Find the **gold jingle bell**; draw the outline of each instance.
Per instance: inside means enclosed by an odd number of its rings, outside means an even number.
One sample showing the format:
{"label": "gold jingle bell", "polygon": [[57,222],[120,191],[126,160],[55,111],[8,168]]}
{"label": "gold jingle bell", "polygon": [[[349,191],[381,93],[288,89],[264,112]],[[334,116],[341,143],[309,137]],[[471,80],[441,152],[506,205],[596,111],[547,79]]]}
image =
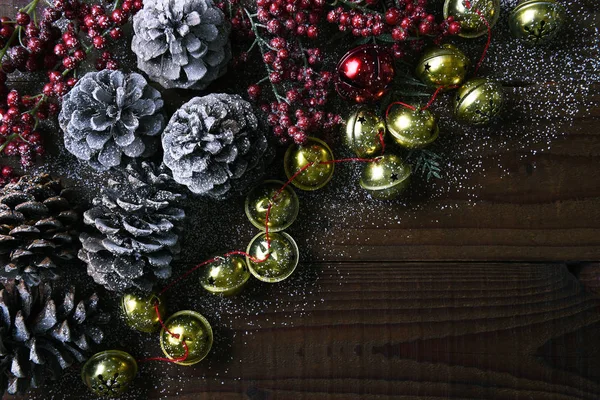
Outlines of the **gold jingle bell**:
{"label": "gold jingle bell", "polygon": [[553,0],[527,0],[521,2],[514,8],[509,17],[509,25],[512,35],[530,45],[542,45],[548,43],[556,37],[565,19],[565,11],[562,5]]}
{"label": "gold jingle bell", "polygon": [[[251,240],[246,252],[257,260],[265,260],[264,262],[256,262],[247,257],[247,262],[251,273],[259,280],[270,283],[279,282],[286,279],[293,273],[297,266],[299,259],[299,251],[295,241],[290,235],[284,232],[269,234],[270,244],[270,248],[265,233],[260,233]],[[271,255],[265,261],[267,254]]]}
{"label": "gold jingle bell", "polygon": [[384,200],[389,200],[398,196],[408,185],[411,172],[410,166],[402,161],[398,156],[389,153],[377,158],[379,160],[365,164],[359,183],[361,187],[369,192],[373,198]]}
{"label": "gold jingle bell", "polygon": [[470,0],[470,4],[465,0],[446,0],[444,4],[443,13],[446,19],[450,16],[454,17],[456,21],[460,22],[461,29],[459,36],[466,38],[475,38],[486,34],[488,30],[486,24],[477,11],[479,11],[492,28],[499,19],[500,11],[500,0]]}
{"label": "gold jingle bell", "polygon": [[359,157],[364,158],[379,154],[382,149],[381,139],[385,132],[386,127],[384,121],[373,111],[367,108],[360,108],[351,114],[346,123],[346,129],[345,144]]}
{"label": "gold jingle bell", "polygon": [[483,78],[477,78],[468,81],[458,89],[454,102],[454,113],[457,120],[478,126],[487,125],[500,113],[503,103],[503,94],[502,87],[499,83]]}
{"label": "gold jingle bell", "polygon": [[158,302],[158,308],[161,315],[165,314],[165,305],[164,300],[153,293],[147,294],[143,294],[136,292],[130,292],[122,295],[121,307],[125,317],[126,323],[132,328],[145,333],[151,333],[159,329],[159,317],[156,312],[154,303]]}
{"label": "gold jingle bell", "polygon": [[160,333],[160,343],[164,354],[170,359],[176,359],[184,357],[186,352],[183,340],[188,347],[188,355],[184,360],[174,362],[180,365],[189,366],[197,363],[204,359],[211,349],[213,341],[213,334],[211,326],[204,316],[196,312],[189,310],[176,312],[165,321],[164,326]]}
{"label": "gold jingle bell", "polygon": [[386,122],[389,132],[397,143],[402,146],[411,149],[415,149],[424,147],[430,144],[438,138],[439,134],[439,129],[436,118],[429,110],[424,110],[417,108],[414,110],[402,106],[398,106],[391,109],[386,118]]}
{"label": "gold jingle bell", "polygon": [[130,384],[137,375],[138,368],[136,360],[129,354],[123,351],[115,350],[107,350],[95,354],[85,363],[82,369],[81,374],[82,379],[85,383],[95,395],[105,397],[119,397],[127,390]]}
{"label": "gold jingle bell", "polygon": [[334,167],[334,163],[322,164],[320,162],[332,161],[334,157],[330,147],[322,140],[312,137],[308,137],[306,143],[302,145],[293,144],[287,150],[284,157],[284,166],[285,172],[288,178],[292,177],[308,164],[315,163],[299,174],[292,182],[292,184],[302,190],[310,191],[319,189],[323,187],[329,182],[333,175]]}
{"label": "gold jingle bell", "polygon": [[416,68],[416,76],[426,84],[433,87],[437,87],[441,86],[445,87],[458,85],[463,82],[470,64],[470,61],[464,53],[455,46],[451,44],[443,44],[443,45],[426,49],[423,55],[419,61]]}
{"label": "gold jingle bell", "polygon": [[218,256],[215,261],[201,269],[200,284],[204,289],[213,294],[219,294],[225,296],[235,295],[241,291],[250,277],[250,273],[246,264],[244,257],[237,255],[231,255],[226,257]]}
{"label": "gold jingle bell", "polygon": [[270,232],[275,232],[283,230],[289,227],[296,220],[299,210],[299,203],[297,195],[290,186],[286,186],[284,190],[280,192],[281,188],[284,186],[284,182],[273,180],[268,180],[254,187],[248,194],[245,201],[245,209],[246,215],[252,224],[259,229],[264,231],[266,226],[266,215],[270,204],[271,207],[268,224]]}

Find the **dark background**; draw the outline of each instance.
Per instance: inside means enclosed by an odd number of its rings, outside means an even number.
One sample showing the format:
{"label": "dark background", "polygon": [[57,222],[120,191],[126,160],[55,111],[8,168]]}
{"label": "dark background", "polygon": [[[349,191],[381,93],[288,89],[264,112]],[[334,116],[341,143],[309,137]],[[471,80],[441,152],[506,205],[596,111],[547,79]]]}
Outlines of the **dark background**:
{"label": "dark background", "polygon": [[[450,119],[448,97],[442,97],[431,110],[439,114],[442,136],[432,149],[442,156],[443,178],[429,182],[416,175],[406,196],[391,202],[374,201],[356,185],[361,167],[340,165],[328,186],[316,193],[298,192],[301,208],[297,222],[288,230],[300,246],[301,262],[295,274],[283,283],[271,285],[252,281],[242,295],[224,300],[204,293],[194,277],[172,290],[168,298],[169,310],[193,309],[207,316],[215,331],[215,344],[207,359],[192,367],[155,363],[140,365],[140,375],[124,399],[342,399],[600,399],[600,304],[593,294],[600,289],[600,161],[598,59],[597,47],[600,9],[595,0],[568,1],[569,19],[563,38],[549,48],[527,50],[507,35],[506,13],[517,2],[503,1],[503,14],[497,26],[490,54],[480,74],[501,80],[508,98],[504,116],[490,128],[461,127]],[[191,198],[185,207],[188,217],[183,258],[174,268],[177,274],[218,252],[244,248],[256,232],[243,213],[243,196],[220,203]],[[142,334],[129,330],[118,317],[117,297],[92,284],[81,265],[63,277],[98,291],[115,317],[102,348],[126,349],[137,358],[161,355],[157,334]],[[49,171],[80,191],[83,201],[96,193],[108,176],[94,174],[61,148],[61,131],[53,130],[46,164],[35,169]],[[73,367],[60,382],[23,397],[30,399],[92,398]],[[229,73],[218,85],[225,90],[241,91],[263,67],[251,67]],[[170,112],[197,93],[164,92]],[[484,39],[456,42],[475,60],[480,52]],[[0,15],[12,14],[22,0],[1,0]],[[277,157],[268,176],[283,179],[282,157]],[[350,45],[334,45],[327,62],[334,62]],[[327,136],[336,155],[345,155],[336,135]],[[31,78],[15,77],[14,87],[31,89]],[[349,106],[339,102],[336,109],[347,116]],[[430,8],[440,15],[440,1]]]}

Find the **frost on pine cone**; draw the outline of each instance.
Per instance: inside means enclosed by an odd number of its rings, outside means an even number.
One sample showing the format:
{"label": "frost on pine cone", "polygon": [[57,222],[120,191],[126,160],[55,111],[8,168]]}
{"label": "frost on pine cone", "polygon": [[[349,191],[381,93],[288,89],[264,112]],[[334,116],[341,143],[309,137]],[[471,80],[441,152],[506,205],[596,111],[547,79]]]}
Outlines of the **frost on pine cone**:
{"label": "frost on pine cone", "polygon": [[74,288],[70,288],[63,296],[53,295],[51,287],[47,284],[29,288],[22,282],[18,285],[9,285],[0,291],[0,390],[11,394],[22,393],[31,388],[40,388],[48,378],[57,379],[63,371],[75,362],[81,363],[86,360],[89,351],[93,344],[99,344],[103,339],[104,334],[98,325],[107,323],[110,317],[99,310],[99,297],[95,294],[84,300],[76,299]]}
{"label": "frost on pine cone", "polygon": [[94,207],[84,213],[84,223],[94,228],[93,233],[82,233],[80,237],[83,247],[79,253],[79,258],[87,264],[87,271],[96,283],[104,285],[108,290],[121,291],[131,287],[136,287],[143,290],[151,290],[156,280],[169,278],[171,274],[171,260],[180,252],[179,241],[180,223],[185,217],[184,211],[176,206],[184,196],[173,191],[175,184],[170,176],[150,163],[144,162],[139,165],[130,164],[116,179],[110,180],[107,188],[103,189],[101,195],[93,200]]}
{"label": "frost on pine cone", "polygon": [[161,136],[164,152],[163,161],[171,170],[176,181],[187,186],[194,193],[221,199],[235,191],[243,190],[262,176],[266,164],[272,160],[273,152],[250,104],[237,95],[221,94],[212,94],[194,98],[175,112]]}
{"label": "frost on pine cone", "polygon": [[7,282],[13,280],[23,281],[30,286],[37,285],[42,281],[57,278],[55,270],[59,268],[61,263],[75,259],[78,245],[77,232],[80,217],[69,201],[70,193],[62,188],[61,182],[43,174],[35,176],[23,176],[15,183],[10,183],[0,190],[0,281]]}
{"label": "frost on pine cone", "polygon": [[142,75],[136,73],[126,74],[120,71],[102,70],[104,71],[87,73],[63,99],[62,111],[59,115],[59,122],[64,134],[65,148],[78,158],[86,161],[94,168],[101,171],[121,165],[124,156],[129,158],[148,157],[158,149],[158,136],[164,127],[165,121],[162,111],[163,101],[159,92],[150,86]]}
{"label": "frost on pine cone", "polygon": [[131,46],[133,51],[137,56],[138,68],[148,74],[151,79],[161,84],[164,88],[203,89],[226,72],[227,64],[232,56],[229,38],[230,26],[221,10],[210,0],[145,0],[143,9],[134,16],[133,23],[134,35]]}

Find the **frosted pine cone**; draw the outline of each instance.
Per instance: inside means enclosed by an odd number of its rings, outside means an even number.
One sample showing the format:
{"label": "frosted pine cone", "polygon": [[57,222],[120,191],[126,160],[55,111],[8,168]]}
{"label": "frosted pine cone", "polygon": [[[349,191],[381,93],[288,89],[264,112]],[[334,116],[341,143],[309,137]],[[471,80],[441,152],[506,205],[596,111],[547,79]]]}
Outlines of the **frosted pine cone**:
{"label": "frosted pine cone", "polygon": [[261,128],[250,104],[237,95],[219,94],[211,94],[206,96],[194,98],[175,112],[162,135],[162,143],[164,151],[163,161],[171,170],[176,181],[187,186],[194,193],[221,199],[230,194],[232,189],[238,191],[246,188],[262,176],[266,164],[271,160],[273,152]]}
{"label": "frosted pine cone", "polygon": [[171,277],[171,261],[179,252],[179,222],[185,218],[184,211],[176,206],[183,196],[173,191],[174,182],[171,177],[152,164],[144,162],[140,165],[129,165],[116,180],[111,180],[100,196],[94,199],[94,207],[84,213],[84,222],[94,228],[93,234],[83,233],[80,237],[83,247],[79,253],[79,258],[87,264],[88,273],[96,283],[104,285],[108,290],[119,291],[134,287],[150,291],[157,278],[164,279]]}
{"label": "frosted pine cone", "polygon": [[56,270],[60,270],[61,264],[74,259],[77,251],[77,231],[81,216],[74,209],[69,200],[70,196],[69,192],[64,190],[60,182],[53,179],[47,174],[33,176],[22,176],[18,182],[9,184],[0,190],[0,281],[7,282],[14,280],[23,281],[30,286],[37,285],[42,281],[57,278]]}
{"label": "frosted pine cone", "polygon": [[148,157],[157,150],[158,136],[164,127],[165,121],[162,112],[163,103],[160,93],[149,85],[143,76],[135,73],[125,74],[120,71],[103,70],[86,74],[67,95],[63,96],[63,104],[59,119],[60,126],[64,132],[64,142],[67,150],[80,159],[88,161],[91,166],[98,170],[104,170],[121,165],[124,156],[131,158]]}
{"label": "frosted pine cone", "polygon": [[74,363],[85,361],[93,344],[99,344],[105,337],[98,325],[109,322],[110,316],[99,311],[99,297],[95,294],[84,300],[76,299],[75,291],[72,287],[62,296],[54,296],[51,288],[48,284],[29,288],[22,283],[16,286],[10,285],[0,291],[0,393],[7,392],[11,394],[22,393],[31,388],[40,388],[47,379],[57,379],[63,371]]}
{"label": "frosted pine cone", "polygon": [[230,26],[221,10],[210,0],[145,0],[143,9],[134,16],[133,23],[134,35],[131,46],[133,51],[137,56],[138,68],[148,74],[151,79],[159,83],[165,88],[203,89],[216,79],[225,73],[227,64],[231,58],[231,46],[229,40]]}

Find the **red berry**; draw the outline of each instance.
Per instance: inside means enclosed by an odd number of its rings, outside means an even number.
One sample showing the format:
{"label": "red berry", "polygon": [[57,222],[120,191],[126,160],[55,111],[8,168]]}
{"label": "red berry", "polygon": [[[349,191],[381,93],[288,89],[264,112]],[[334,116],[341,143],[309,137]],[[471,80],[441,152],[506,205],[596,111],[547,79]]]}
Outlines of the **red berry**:
{"label": "red berry", "polygon": [[98,49],[101,49],[105,47],[106,41],[104,37],[100,36],[95,36],[93,39],[93,46]]}
{"label": "red berry", "polygon": [[117,61],[115,60],[108,60],[106,64],[106,68],[110,70],[117,70],[119,67],[119,65]]}
{"label": "red berry", "polygon": [[54,95],[54,87],[52,83],[48,83],[46,84],[45,84],[42,90],[42,92],[45,96],[50,97]]}
{"label": "red berry", "polygon": [[51,82],[56,82],[61,81],[63,76],[62,75],[59,71],[49,71],[48,74],[48,76]]}
{"label": "red berry", "polygon": [[10,107],[19,107],[21,99],[20,95],[19,95],[18,91],[17,91],[13,89],[9,93],[7,97],[7,105]]}
{"label": "red berry", "polygon": [[104,15],[105,12],[103,7],[99,5],[93,5],[91,9],[91,15],[94,16]]}
{"label": "red berry", "polygon": [[23,12],[18,12],[15,19],[15,20],[19,26],[25,26],[29,24],[31,20],[30,16],[27,13]]}
{"label": "red berry", "polygon": [[125,13],[120,9],[115,9],[111,14],[111,20],[115,23],[119,25],[123,24],[127,21],[127,17]]}
{"label": "red berry", "polygon": [[108,16],[104,15],[100,16],[99,16],[97,20],[98,26],[99,26],[103,29],[105,29],[109,27],[110,25],[110,20]]}
{"label": "red berry", "polygon": [[117,40],[121,38],[123,34],[123,33],[121,29],[122,28],[116,27],[112,29],[111,29],[109,33],[112,39]]}
{"label": "red berry", "polygon": [[7,178],[13,175],[14,171],[12,167],[8,166],[3,166],[1,171],[1,175],[6,178]]}
{"label": "red berry", "polygon": [[457,35],[461,30],[461,26],[459,22],[453,21],[455,22],[451,22],[448,27],[448,32],[452,35]]}
{"label": "red berry", "polygon": [[77,64],[77,60],[72,56],[68,56],[63,59],[63,65],[66,69],[70,70],[75,68]]}
{"label": "red berry", "polygon": [[67,49],[65,45],[61,43],[58,43],[54,48],[54,54],[60,57],[62,57],[66,55],[67,53]]}
{"label": "red berry", "polygon": [[318,36],[318,29],[315,25],[308,27],[306,34],[308,38],[312,39],[316,39]]}
{"label": "red berry", "polygon": [[389,8],[385,14],[385,22],[390,25],[395,25],[399,22],[401,15],[401,13],[399,9],[395,7],[391,8]]}
{"label": "red berry", "polygon": [[261,93],[261,89],[259,85],[257,84],[252,84],[254,85],[250,85],[247,90],[249,96],[252,100],[256,100],[260,97]]}

